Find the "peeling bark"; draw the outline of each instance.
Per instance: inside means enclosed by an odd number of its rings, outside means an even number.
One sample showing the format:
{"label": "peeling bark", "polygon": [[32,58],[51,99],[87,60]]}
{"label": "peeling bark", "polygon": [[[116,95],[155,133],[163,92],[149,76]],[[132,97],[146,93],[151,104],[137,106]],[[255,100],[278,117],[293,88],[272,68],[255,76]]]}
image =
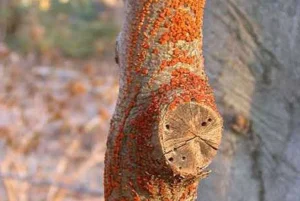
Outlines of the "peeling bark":
{"label": "peeling bark", "polygon": [[200,179],[206,177],[208,173],[205,169],[210,163],[216,154],[221,141],[222,125],[222,119],[217,110],[213,94],[204,70],[204,64],[202,52],[202,32],[204,0],[127,0],[126,5],[126,16],[122,31],[119,36],[116,49],[117,55],[116,60],[120,67],[120,90],[116,109],[111,122],[110,132],[108,137],[105,161],[105,197],[106,201],[158,200],[191,201],[196,199],[196,190]]}

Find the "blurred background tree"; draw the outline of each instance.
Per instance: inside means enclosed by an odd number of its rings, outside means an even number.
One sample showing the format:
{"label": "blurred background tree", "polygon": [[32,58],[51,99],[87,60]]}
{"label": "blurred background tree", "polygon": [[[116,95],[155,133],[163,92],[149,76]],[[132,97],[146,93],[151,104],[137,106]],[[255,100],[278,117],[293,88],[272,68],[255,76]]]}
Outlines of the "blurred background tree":
{"label": "blurred background tree", "polygon": [[0,12],[1,18],[0,24],[1,28],[0,36],[0,40],[7,43],[10,48],[26,53],[35,52],[38,54],[45,55],[56,51],[60,51],[62,55],[77,58],[90,57],[111,51],[112,42],[116,36],[118,28],[113,15],[109,15],[109,12],[114,12],[111,6],[115,6],[115,2],[111,1],[104,1],[78,0],[74,1],[64,0],[0,0],[1,8]]}

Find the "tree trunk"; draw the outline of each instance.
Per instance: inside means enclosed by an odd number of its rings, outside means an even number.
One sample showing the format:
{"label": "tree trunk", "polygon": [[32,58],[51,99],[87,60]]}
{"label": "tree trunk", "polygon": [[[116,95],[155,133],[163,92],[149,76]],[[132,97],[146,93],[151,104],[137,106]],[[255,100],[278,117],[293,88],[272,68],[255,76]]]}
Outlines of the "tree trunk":
{"label": "tree trunk", "polygon": [[[216,159],[211,167],[214,172],[209,178],[202,182],[199,191],[202,200],[209,201],[300,201],[300,194],[299,190],[300,182],[300,87],[300,0],[290,0],[209,0],[207,2],[204,23],[204,53],[206,60],[207,72],[210,78],[210,82],[215,90],[218,107],[224,119],[225,127],[224,137]],[[243,116],[248,123],[244,126],[234,121],[235,116]],[[237,126],[245,129],[237,130]]]}
{"label": "tree trunk", "polygon": [[19,6],[19,2],[15,0],[0,0],[0,43],[5,41],[6,37],[9,36],[16,34],[17,30],[19,27],[21,23],[21,16],[20,11],[18,7]]}
{"label": "tree trunk", "polygon": [[159,200],[191,201],[196,199],[196,189],[200,179],[205,177],[209,173],[205,169],[214,157],[220,144],[222,128],[222,120],[216,108],[214,97],[204,70],[204,63],[202,53],[202,32],[204,0],[127,0],[125,22],[117,42],[117,59],[121,71],[119,96],[115,113],[112,119],[105,160],[105,197],[106,201]]}

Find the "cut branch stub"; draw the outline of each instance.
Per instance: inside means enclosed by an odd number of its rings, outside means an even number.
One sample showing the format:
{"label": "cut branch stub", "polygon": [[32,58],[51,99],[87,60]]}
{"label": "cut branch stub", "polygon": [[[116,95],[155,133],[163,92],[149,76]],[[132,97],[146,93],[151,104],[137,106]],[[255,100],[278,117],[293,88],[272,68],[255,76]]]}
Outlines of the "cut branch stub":
{"label": "cut branch stub", "polygon": [[222,119],[217,112],[207,106],[193,102],[178,105],[175,109],[172,109],[168,106],[163,114],[161,114],[159,129],[159,133],[164,155],[167,163],[175,174],[178,174],[184,177],[190,176],[194,177],[201,174],[203,171],[210,163],[216,154],[221,141],[222,129]]}

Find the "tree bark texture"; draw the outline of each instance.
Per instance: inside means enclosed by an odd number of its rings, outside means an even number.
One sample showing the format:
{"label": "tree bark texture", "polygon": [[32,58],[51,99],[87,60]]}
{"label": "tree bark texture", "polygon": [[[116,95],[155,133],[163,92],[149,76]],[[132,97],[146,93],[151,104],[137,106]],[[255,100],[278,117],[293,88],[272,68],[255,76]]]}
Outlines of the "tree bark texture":
{"label": "tree bark texture", "polygon": [[196,190],[200,179],[205,177],[209,173],[205,169],[210,163],[216,154],[220,143],[223,123],[216,106],[213,94],[204,70],[204,62],[202,52],[202,32],[204,0],[127,0],[125,4],[126,13],[125,22],[117,42],[117,55],[116,59],[120,67],[120,90],[116,109],[111,122],[111,126],[107,144],[107,150],[105,160],[105,197],[106,201],[158,200],[191,201],[196,199]]}
{"label": "tree bark texture", "polygon": [[[300,0],[207,0],[204,22],[204,54],[206,61],[207,71],[211,84],[214,89],[219,110],[224,118],[224,136],[216,158],[210,167],[214,173],[202,182],[199,190],[200,200],[209,201],[300,201],[300,195],[299,191],[300,181],[300,86]],[[235,121],[236,116],[243,116],[245,124]]]}

